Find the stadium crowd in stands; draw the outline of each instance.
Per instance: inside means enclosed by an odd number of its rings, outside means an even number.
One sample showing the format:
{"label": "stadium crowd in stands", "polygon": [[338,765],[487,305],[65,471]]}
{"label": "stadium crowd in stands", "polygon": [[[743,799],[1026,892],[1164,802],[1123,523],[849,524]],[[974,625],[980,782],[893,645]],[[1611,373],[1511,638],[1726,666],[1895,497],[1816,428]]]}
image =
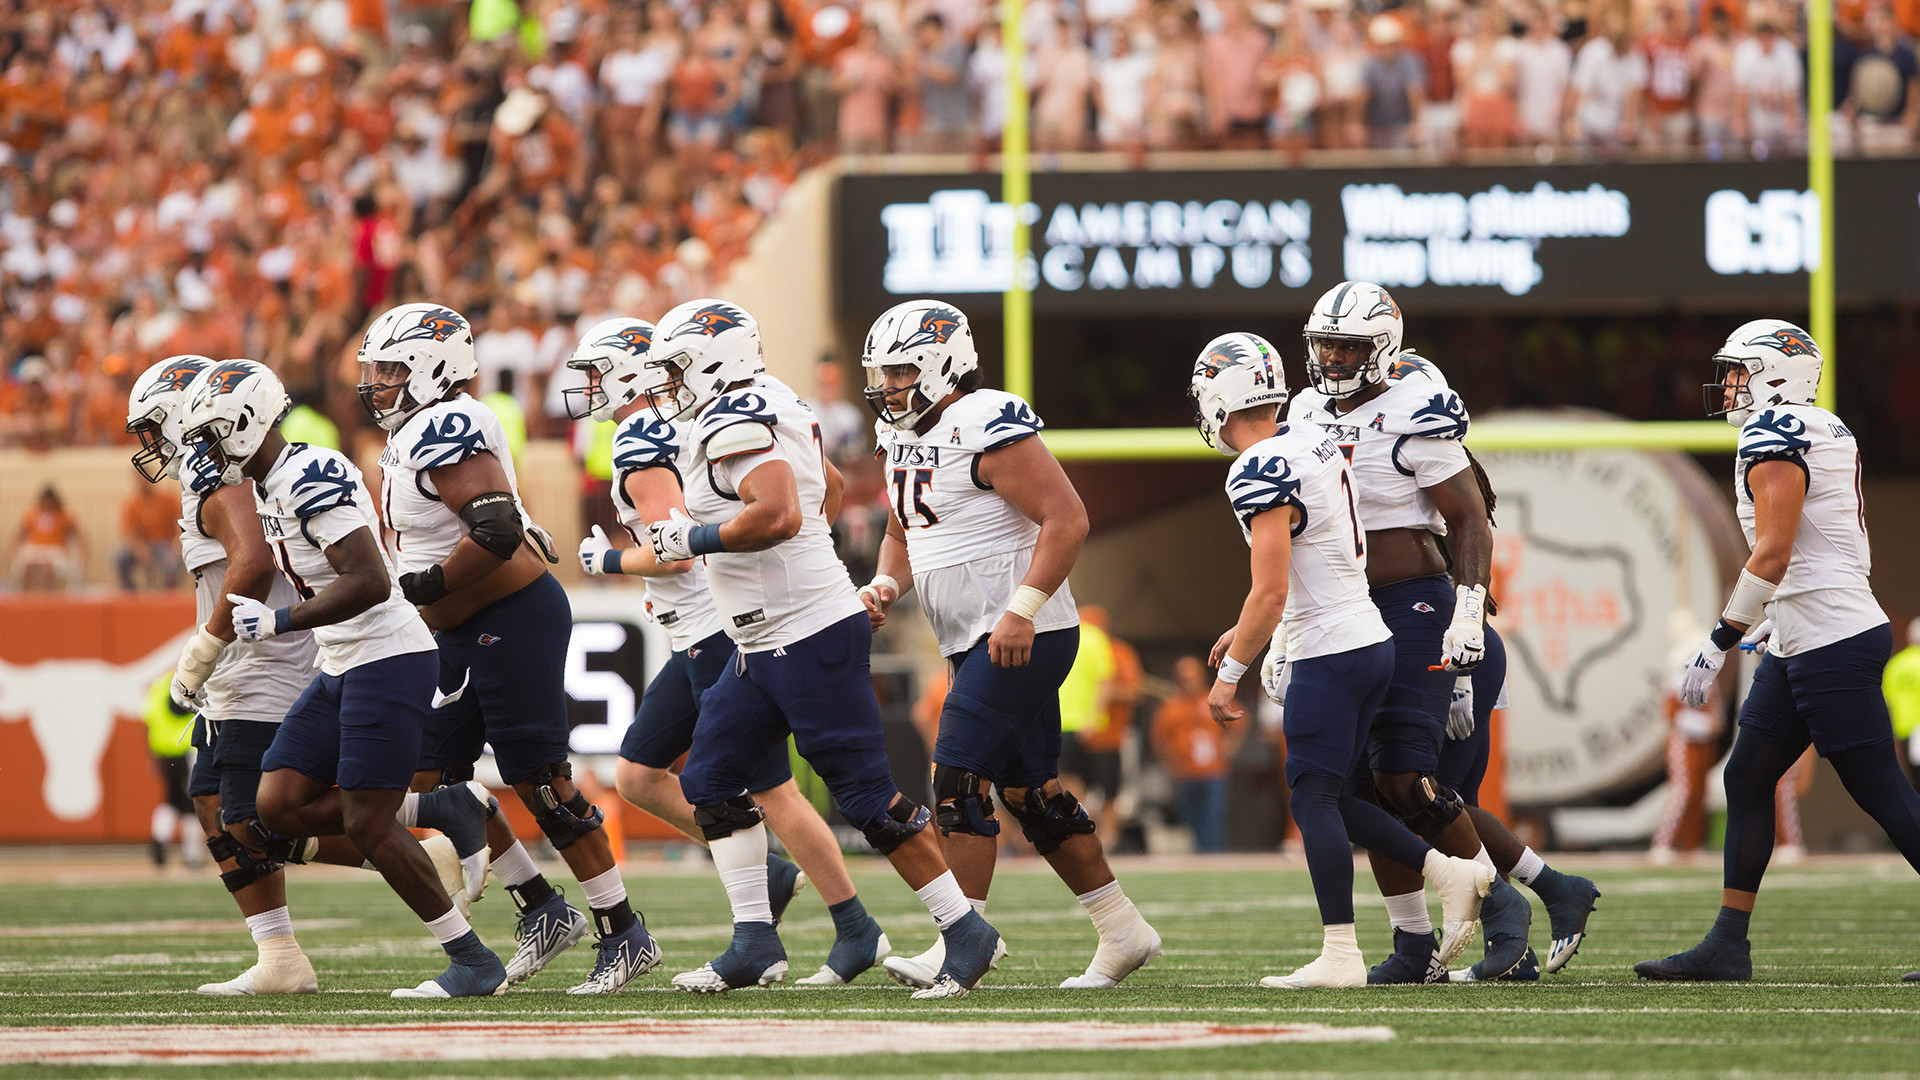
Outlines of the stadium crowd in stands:
{"label": "stadium crowd in stands", "polygon": [[[170,352],[257,357],[278,370],[298,400],[354,428],[351,357],[367,317],[387,304],[430,296],[460,308],[482,328],[483,391],[499,391],[506,371],[535,436],[564,433],[556,368],[579,328],[611,312],[652,314],[710,289],[805,164],[831,152],[988,150],[1004,124],[1004,55],[985,0],[540,0],[386,5],[378,0],[0,0],[0,444],[32,447],[119,442],[131,376]],[[1033,0],[1026,7],[1035,145],[1041,149],[1365,148],[1670,147],[1713,154],[1790,152],[1804,129],[1800,10],[1768,0],[1418,0],[1384,9],[1379,0]],[[1904,146],[1920,121],[1920,85],[1908,36],[1920,27],[1920,2],[1841,3],[1836,90],[1843,144]]]}

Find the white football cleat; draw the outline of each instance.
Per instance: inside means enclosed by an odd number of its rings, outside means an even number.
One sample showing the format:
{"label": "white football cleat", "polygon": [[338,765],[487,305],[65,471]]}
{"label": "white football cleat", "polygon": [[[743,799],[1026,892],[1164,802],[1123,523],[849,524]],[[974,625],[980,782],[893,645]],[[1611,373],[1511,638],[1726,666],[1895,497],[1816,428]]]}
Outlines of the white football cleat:
{"label": "white football cleat", "polygon": [[1362,988],[1366,986],[1367,969],[1362,957],[1357,952],[1342,956],[1323,955],[1287,976],[1269,976],[1261,979],[1259,986],[1276,989],[1342,988]]}
{"label": "white football cleat", "polygon": [[[673,977],[672,984],[677,990],[696,993],[726,993],[733,989],[709,962],[697,970],[684,972]],[[770,986],[784,981],[788,971],[788,962],[783,959],[766,968],[758,978],[757,986]]]}
{"label": "white football cleat", "polygon": [[472,900],[467,894],[465,870],[451,840],[444,835],[436,835],[419,841],[422,848],[428,854],[440,883],[457,910],[465,917],[470,917]]}
{"label": "white football cleat", "polygon": [[970,990],[950,975],[939,975],[929,987],[915,991],[911,996],[912,1000],[958,999],[968,996]]}
{"label": "white football cleat", "polygon": [[275,994],[312,994],[318,991],[317,976],[308,958],[301,952],[292,956],[264,959],[227,982],[205,984],[197,988],[197,993],[212,996],[249,996]]}
{"label": "white football cleat", "polygon": [[[933,988],[946,961],[945,935],[937,935],[933,947],[915,957],[887,956],[881,964],[887,974],[900,984],[920,990]],[[997,969],[999,961],[1010,955],[1003,937],[995,946],[989,970]],[[966,992],[963,988],[958,995],[944,994],[935,996],[964,996]]]}
{"label": "white football cleat", "polygon": [[[795,981],[796,986],[830,986],[849,985],[849,980],[844,979],[828,965],[824,965],[813,975]],[[878,937],[873,957],[874,962],[883,962],[890,957],[890,942],[883,932]],[[944,945],[942,951],[942,961],[944,961]]]}
{"label": "white football cleat", "polygon": [[1445,968],[1459,957],[1473,938],[1478,925],[1481,903],[1490,891],[1495,875],[1491,868],[1475,860],[1455,858],[1433,851],[1428,855],[1423,872],[1428,882],[1434,885],[1442,904],[1442,938],[1434,963]]}
{"label": "white football cleat", "polygon": [[1129,974],[1146,966],[1162,953],[1162,941],[1157,932],[1142,917],[1123,935],[1110,939],[1103,936],[1085,974],[1064,980],[1059,988],[1072,989],[1109,989],[1115,987]]}

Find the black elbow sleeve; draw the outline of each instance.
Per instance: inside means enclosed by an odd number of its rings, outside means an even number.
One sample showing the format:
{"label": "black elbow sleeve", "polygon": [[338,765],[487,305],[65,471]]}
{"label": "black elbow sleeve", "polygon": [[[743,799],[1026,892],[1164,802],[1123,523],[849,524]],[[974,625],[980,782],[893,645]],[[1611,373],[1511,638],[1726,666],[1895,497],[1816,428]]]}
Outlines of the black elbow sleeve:
{"label": "black elbow sleeve", "polygon": [[490,553],[504,560],[511,559],[522,542],[524,533],[521,518],[513,496],[506,492],[488,492],[475,497],[460,510],[459,515],[468,528],[470,538]]}

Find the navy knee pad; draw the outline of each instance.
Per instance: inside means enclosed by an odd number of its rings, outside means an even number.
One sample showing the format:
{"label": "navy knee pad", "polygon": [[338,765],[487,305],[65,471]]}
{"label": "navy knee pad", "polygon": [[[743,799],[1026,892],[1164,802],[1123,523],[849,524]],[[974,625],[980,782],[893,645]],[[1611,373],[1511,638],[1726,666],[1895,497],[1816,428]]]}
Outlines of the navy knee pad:
{"label": "navy knee pad", "polygon": [[1393,812],[1414,834],[1430,841],[1439,835],[1465,812],[1465,803],[1457,793],[1439,783],[1430,775],[1422,775],[1417,779],[1411,805],[1393,805]]}
{"label": "navy knee pad", "polygon": [[1097,826],[1073,794],[1064,790],[1050,797],[1043,794],[1041,784],[1027,788],[1023,800],[1006,800],[1010,811],[1020,823],[1025,836],[1042,856],[1049,855],[1074,836],[1093,834]]}
{"label": "navy knee pad", "polygon": [[743,793],[727,801],[713,806],[696,807],[694,811],[695,824],[701,829],[703,837],[710,843],[727,837],[738,831],[752,828],[764,822],[764,811],[747,794]]}
{"label": "navy knee pad", "polygon": [[575,794],[567,800],[560,800],[552,784],[553,779],[573,777],[571,763],[563,761],[543,767],[537,775],[539,804],[531,807],[538,824],[556,850],[564,850],[582,838],[602,828],[605,815],[576,788]]}
{"label": "navy knee pad", "polygon": [[243,844],[238,842],[229,834],[224,832],[207,838],[207,848],[216,863],[231,860],[238,864],[235,870],[222,872],[221,881],[230,893],[236,893],[280,870],[282,865],[268,857],[257,857]]}
{"label": "navy knee pad", "polygon": [[936,821],[943,836],[958,832],[994,838],[1000,834],[1000,826],[995,817],[990,795],[984,790],[990,782],[978,775],[964,769],[936,763],[933,768],[932,783],[937,809]]}
{"label": "navy knee pad", "polygon": [[882,855],[889,855],[926,828],[933,821],[930,811],[902,795],[879,819],[863,827],[863,833],[870,844]]}

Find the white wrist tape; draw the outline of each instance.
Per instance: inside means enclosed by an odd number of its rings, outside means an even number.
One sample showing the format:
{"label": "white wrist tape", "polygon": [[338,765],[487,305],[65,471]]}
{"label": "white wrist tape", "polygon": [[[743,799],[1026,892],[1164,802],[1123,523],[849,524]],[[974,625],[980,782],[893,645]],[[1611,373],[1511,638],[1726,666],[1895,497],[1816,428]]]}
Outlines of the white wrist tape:
{"label": "white wrist tape", "polygon": [[1248,665],[1235,660],[1230,654],[1223,656],[1218,668],[1217,674],[1220,681],[1229,684],[1237,684],[1248,670]]}
{"label": "white wrist tape", "polygon": [[1756,626],[1765,617],[1764,607],[1778,588],[1777,583],[1765,581],[1743,568],[1740,573],[1735,587],[1721,617],[1732,624],[1749,628]]}
{"label": "white wrist tape", "polygon": [[1050,594],[1029,586],[1023,585],[1017,588],[1007,608],[1008,612],[1031,621],[1050,598]]}
{"label": "white wrist tape", "polygon": [[901,591],[898,581],[890,575],[882,574],[876,574],[871,580],[866,588],[877,590],[883,587],[891,590],[895,598],[899,596]]}
{"label": "white wrist tape", "polygon": [[1485,585],[1471,586],[1456,586],[1456,604],[1452,620],[1457,623],[1463,622],[1484,623],[1484,606],[1486,591]]}

